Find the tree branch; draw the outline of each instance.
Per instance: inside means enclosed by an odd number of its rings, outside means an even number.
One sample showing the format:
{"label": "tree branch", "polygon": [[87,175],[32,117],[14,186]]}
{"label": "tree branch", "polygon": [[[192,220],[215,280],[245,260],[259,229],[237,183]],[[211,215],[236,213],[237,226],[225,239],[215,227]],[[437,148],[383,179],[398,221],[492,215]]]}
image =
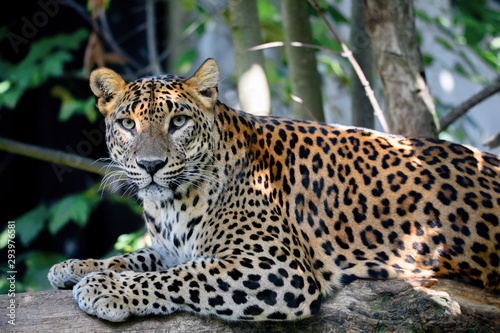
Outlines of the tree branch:
{"label": "tree branch", "polygon": [[200,16],[199,18],[198,18],[192,23],[174,40],[170,42],[168,48],[167,48],[160,53],[158,57],[159,61],[160,62],[164,61],[177,47],[196,31],[196,29],[202,25],[206,20],[205,18]]}
{"label": "tree branch", "polygon": [[376,115],[385,133],[389,133],[389,128],[383,113],[376,99],[373,91],[369,83],[360,67],[349,48],[342,42],[325,16],[322,10],[316,0],[308,0],[309,2],[316,10],[325,23],[328,29],[342,48],[343,52],[342,56],[347,58],[353,67],[364,88]]}
{"label": "tree branch", "polygon": [[252,47],[246,49],[240,52],[244,53],[245,52],[261,50],[271,48],[289,46],[296,47],[300,47],[316,49],[338,55],[341,53],[339,52],[325,47],[312,44],[305,43],[299,42],[287,42],[278,41],[274,42],[271,42],[262,44]]}
{"label": "tree branch", "polygon": [[117,44],[112,35],[103,9],[99,14],[100,27],[95,20],[93,20],[90,16],[84,6],[77,3],[73,0],[67,0],[61,3],[67,6],[74,9],[77,13],[91,25],[93,30],[97,32],[97,33],[101,39],[106,41],[113,51],[116,54],[126,60],[127,63],[131,65],[134,69],[136,71],[144,67],[126,52]]}
{"label": "tree branch", "polygon": [[18,141],[0,137],[0,149],[5,151],[40,160],[53,163],[67,166],[86,171],[102,175],[105,175],[108,171],[109,164],[81,156],[56,150],[23,143]]}
{"label": "tree branch", "polygon": [[483,142],[482,145],[485,146],[489,147],[491,149],[495,148],[500,146],[500,133],[496,133],[498,134],[494,135]]}
{"label": "tree branch", "polygon": [[93,31],[97,31],[100,29],[99,28],[97,24],[90,16],[84,6],[81,5],[72,0],[66,0],[63,4],[68,7],[73,8],[83,19],[87,21],[90,26],[91,24]]}
{"label": "tree branch", "polygon": [[306,106],[301,98],[295,95],[291,94],[290,95],[291,99],[297,103],[301,105],[301,106],[311,119],[312,120],[317,122],[319,121],[311,110]]}
{"label": "tree branch", "polygon": [[138,70],[145,66],[142,65],[133,58],[125,51],[121,48],[115,40],[110,30],[104,10],[100,10],[98,15],[100,24],[100,28],[98,32],[109,45],[113,51],[120,56],[126,59],[129,64],[134,67],[135,70]]}
{"label": "tree branch", "polygon": [[446,130],[449,126],[451,124],[466,113],[470,109],[484,100],[496,93],[500,91],[500,80],[486,87],[482,90],[475,94],[465,101],[456,107],[452,109],[449,113],[440,120],[440,131]]}
{"label": "tree branch", "polygon": [[[183,312],[162,316],[134,317],[122,323],[112,323],[84,313],[75,301],[70,290],[57,290],[23,293],[16,293],[15,302],[16,315],[15,328],[17,332],[58,332],[62,331],[95,332],[150,332],[154,331],[167,332],[226,332],[230,333],[245,332],[374,332],[382,330],[392,332],[410,331],[423,332],[431,331],[440,332],[464,332],[476,327],[479,332],[497,332],[500,324],[500,303],[497,297],[478,288],[461,284],[453,280],[439,279],[437,284],[431,286],[413,287],[409,282],[399,279],[390,281],[376,280],[357,280],[340,289],[334,297],[329,297],[323,304],[318,314],[300,321],[273,321],[253,322],[239,321],[229,322],[211,317],[205,317]],[[0,298],[0,307],[7,310],[14,298],[4,293]],[[8,318],[0,321],[0,332],[14,332]]]}

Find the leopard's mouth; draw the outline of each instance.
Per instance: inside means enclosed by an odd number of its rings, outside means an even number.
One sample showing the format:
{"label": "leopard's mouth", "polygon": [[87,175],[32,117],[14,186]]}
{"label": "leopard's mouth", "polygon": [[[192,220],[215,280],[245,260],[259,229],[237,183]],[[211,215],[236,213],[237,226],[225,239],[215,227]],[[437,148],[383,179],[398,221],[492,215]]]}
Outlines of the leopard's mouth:
{"label": "leopard's mouth", "polygon": [[164,177],[159,179],[155,177],[151,177],[148,179],[142,179],[133,181],[137,187],[137,193],[139,197],[144,200],[164,200],[169,199],[173,197],[175,193],[184,193],[189,186],[190,181],[186,179],[180,175],[176,175],[176,177],[166,178]]}
{"label": "leopard's mouth", "polygon": [[153,181],[151,183],[142,188],[138,190],[138,195],[141,199],[150,201],[165,200],[171,198],[173,194],[173,190],[169,187],[162,186]]}

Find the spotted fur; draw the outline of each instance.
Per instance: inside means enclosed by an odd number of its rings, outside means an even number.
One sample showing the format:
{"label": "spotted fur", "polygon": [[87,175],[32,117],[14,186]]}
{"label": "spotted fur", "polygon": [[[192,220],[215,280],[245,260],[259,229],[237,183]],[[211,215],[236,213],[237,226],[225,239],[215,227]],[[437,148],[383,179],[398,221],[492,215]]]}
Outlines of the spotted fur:
{"label": "spotted fur", "polygon": [[90,314],[112,321],[121,321],[132,315],[165,314],[182,310],[234,320],[292,320],[318,313],[324,296],[356,279],[379,279],[442,276],[461,279],[491,290],[499,290],[500,214],[500,161],[496,157],[451,142],[386,135],[369,130],[272,117],[259,117],[233,110],[217,100],[218,65],[211,58],[189,79],[169,75],[143,78],[127,84],[114,71],[99,68],[91,75],[91,87],[98,99],[97,106],[106,117],[107,129],[106,140],[113,160],[119,165],[143,201],[144,217],[153,245],[133,253],[102,260],[70,260],[54,266],[48,278],[56,289],[74,286],[73,293],[80,307]]}

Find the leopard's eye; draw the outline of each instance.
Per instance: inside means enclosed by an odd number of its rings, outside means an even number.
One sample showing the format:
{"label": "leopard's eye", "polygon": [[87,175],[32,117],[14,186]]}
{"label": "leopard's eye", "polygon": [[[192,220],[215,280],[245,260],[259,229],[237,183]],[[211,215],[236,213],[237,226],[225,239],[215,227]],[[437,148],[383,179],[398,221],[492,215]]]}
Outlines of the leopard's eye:
{"label": "leopard's eye", "polygon": [[178,128],[182,126],[187,122],[188,118],[187,116],[180,115],[172,118],[171,123],[172,127],[174,128]]}
{"label": "leopard's eye", "polygon": [[135,122],[131,119],[127,118],[123,118],[125,119],[121,119],[120,122],[123,127],[128,130],[131,130],[135,128]]}

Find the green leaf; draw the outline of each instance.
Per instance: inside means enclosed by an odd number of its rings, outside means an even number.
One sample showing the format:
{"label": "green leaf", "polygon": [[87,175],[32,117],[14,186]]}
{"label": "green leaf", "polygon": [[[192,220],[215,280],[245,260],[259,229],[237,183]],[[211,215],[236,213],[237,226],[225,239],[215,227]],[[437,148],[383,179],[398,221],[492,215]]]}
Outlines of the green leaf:
{"label": "green leaf", "polygon": [[187,12],[188,11],[194,10],[196,7],[196,0],[181,0],[180,2],[183,9],[183,10]]}
{"label": "green leaf", "polygon": [[426,15],[427,14],[423,12],[417,9],[416,8],[415,13],[417,16],[418,17],[424,21],[430,23],[431,21],[431,19]]}
{"label": "green leaf", "polygon": [[43,204],[39,205],[39,206],[18,218],[16,221],[16,237],[18,237],[22,245],[26,247],[38,236],[40,232],[44,229],[48,215],[48,211],[47,207]]}
{"label": "green leaf", "polygon": [[64,68],[65,64],[74,58],[70,51],[75,51],[88,36],[88,31],[85,29],[81,29],[71,34],[60,34],[39,40],[30,44],[30,48],[28,54],[18,64],[13,64],[0,60],[0,81],[4,81],[8,80],[10,83],[9,87],[3,86],[4,90],[0,97],[0,107],[5,106],[12,109],[16,106],[19,100],[26,90],[36,88],[45,83],[48,78],[61,77],[64,73]]}
{"label": "green leaf", "polygon": [[196,34],[200,36],[204,34],[206,25],[205,22],[202,22],[195,30]]}
{"label": "green leaf", "polygon": [[115,250],[120,250],[126,253],[128,253],[136,251],[147,246],[149,241],[147,236],[143,230],[134,233],[128,234],[123,234],[119,236],[117,241],[114,246]]}
{"label": "green leaf", "polygon": [[434,60],[435,59],[431,56],[426,54],[423,54],[423,61],[425,66],[427,66],[431,65]]}
{"label": "green leaf", "polygon": [[6,81],[0,82],[0,94],[2,94],[6,92],[10,87],[11,86],[11,82],[7,80]]}
{"label": "green leaf", "polygon": [[456,64],[454,67],[455,71],[465,76],[468,76],[468,74],[466,70],[465,71],[464,67],[459,64]]}
{"label": "green leaf", "polygon": [[[18,239],[21,244],[26,247],[38,236],[40,232],[44,229],[48,215],[48,211],[45,205],[41,204],[32,210],[28,212],[14,220],[15,222],[15,239]],[[6,229],[0,234],[0,250],[7,246],[9,238],[8,235],[8,228],[4,228]]]}
{"label": "green leaf", "polygon": [[5,228],[3,232],[0,235],[0,249],[2,249],[6,247],[8,243],[9,236],[8,231],[10,229],[6,228]]}
{"label": "green leaf", "polygon": [[258,0],[258,5],[257,7],[258,11],[258,15],[260,22],[271,21],[276,21],[276,18],[278,14],[272,2],[273,1],[263,0]]}
{"label": "green leaf", "polygon": [[47,279],[48,272],[53,265],[67,258],[57,253],[52,252],[34,251],[23,253],[23,255],[19,258],[24,261],[26,265],[26,270],[23,277],[23,282],[25,285],[26,291],[32,291],[43,290],[51,288],[49,281]]}
{"label": "green leaf", "polygon": [[78,114],[86,116],[89,121],[93,123],[97,120],[98,116],[97,112],[94,106],[95,105],[95,101],[93,97],[90,97],[85,100],[78,100],[74,99],[70,92],[65,88],[61,86],[57,85],[52,88],[51,93],[52,96],[61,99],[62,102],[60,110],[58,119],[63,122],[68,120],[74,115]]}
{"label": "green leaf", "polygon": [[191,68],[191,66],[195,59],[197,55],[197,54],[196,50],[192,49],[187,49],[189,50],[184,51],[177,61],[176,60],[175,67],[182,73],[188,73]]}
{"label": "green leaf", "polygon": [[98,117],[98,112],[96,111],[95,104],[95,98],[93,97],[89,97],[88,99],[81,102],[82,103],[83,111],[87,118],[91,123],[95,123],[97,121]]}
{"label": "green leaf", "polygon": [[7,25],[3,25],[5,26],[0,27],[0,39],[3,40],[6,38],[9,32],[9,29]]}
{"label": "green leaf", "polygon": [[336,23],[349,23],[349,21],[346,17],[342,15],[342,13],[332,6],[328,6],[326,10],[332,17]]}
{"label": "green leaf", "polygon": [[92,211],[98,202],[98,198],[95,196],[91,196],[84,194],[77,194],[68,196],[59,201],[51,210],[51,215],[49,221],[49,231],[54,235],[64,227],[68,222],[73,221],[82,227],[85,226]]}
{"label": "green leaf", "polygon": [[492,38],[489,44],[489,46],[492,50],[496,51],[500,50],[500,37],[496,37]]}
{"label": "green leaf", "polygon": [[337,43],[337,42],[326,28],[324,23],[320,18],[316,18],[311,21],[311,27],[313,39],[313,43],[317,45],[321,45],[328,48],[332,49],[333,51],[337,51],[341,52],[342,50],[341,45]]}
{"label": "green leaf", "polygon": [[435,38],[436,42],[437,42],[446,48],[446,49],[451,50],[453,49],[450,43],[439,37],[437,37]]}

